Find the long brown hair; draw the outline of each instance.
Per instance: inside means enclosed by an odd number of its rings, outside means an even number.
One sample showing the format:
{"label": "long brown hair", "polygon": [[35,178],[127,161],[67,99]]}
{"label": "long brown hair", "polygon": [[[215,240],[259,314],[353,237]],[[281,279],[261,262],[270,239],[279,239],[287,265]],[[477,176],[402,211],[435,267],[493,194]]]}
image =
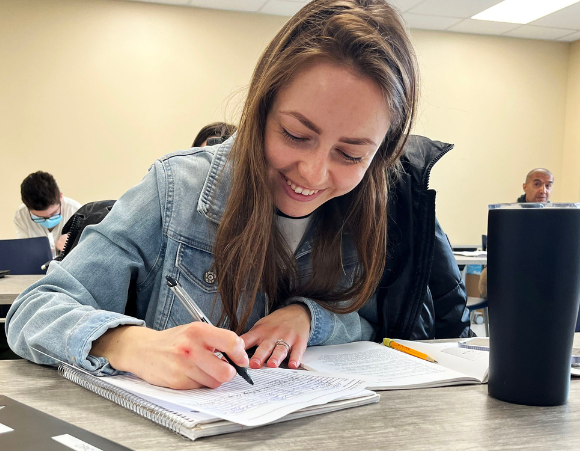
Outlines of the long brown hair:
{"label": "long brown hair", "polygon": [[[222,324],[227,321],[230,329],[241,333],[251,313],[258,290],[264,293],[271,308],[275,308],[292,296],[303,296],[315,300],[329,310],[339,313],[349,313],[361,307],[373,293],[382,274],[386,257],[388,172],[400,157],[415,115],[418,77],[415,55],[404,25],[397,12],[383,0],[315,0],[305,6],[285,24],[263,53],[254,72],[240,122],[238,133],[230,155],[233,171],[231,193],[218,229],[214,252],[219,294],[222,300]],[[312,275],[306,284],[300,284],[300,276],[295,260],[277,229],[274,219],[274,202],[264,151],[264,137],[267,116],[278,91],[290,83],[297,72],[315,58],[325,58],[348,67],[375,82],[382,90],[392,124],[358,187],[345,195],[327,201],[315,211],[312,259]],[[355,244],[358,255],[358,263],[350,286],[336,288],[343,274],[342,243],[346,238]]]}

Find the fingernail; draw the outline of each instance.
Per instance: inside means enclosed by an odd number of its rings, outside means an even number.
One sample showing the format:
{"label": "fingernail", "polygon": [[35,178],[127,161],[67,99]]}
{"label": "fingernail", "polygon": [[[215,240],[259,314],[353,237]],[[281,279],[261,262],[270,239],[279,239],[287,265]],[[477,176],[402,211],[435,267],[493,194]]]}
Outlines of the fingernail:
{"label": "fingernail", "polygon": [[291,360],[293,361],[290,361],[288,365],[290,366],[288,367],[292,367],[296,369],[299,367],[299,363],[297,361]]}
{"label": "fingernail", "polygon": [[261,361],[259,359],[253,358],[251,361],[256,364],[256,365],[261,366]]}

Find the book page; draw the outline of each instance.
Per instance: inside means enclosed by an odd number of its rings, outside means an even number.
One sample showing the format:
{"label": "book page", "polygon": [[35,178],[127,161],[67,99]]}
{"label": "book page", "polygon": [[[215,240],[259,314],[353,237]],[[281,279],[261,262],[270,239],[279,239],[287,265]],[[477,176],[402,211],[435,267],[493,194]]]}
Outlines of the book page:
{"label": "book page", "polygon": [[[348,375],[366,380],[368,389],[393,389],[442,386],[459,383],[476,383],[481,381],[477,378],[458,372],[443,365],[429,362],[373,342],[355,342],[341,345],[308,348],[303,357],[303,365],[306,369],[327,374]],[[401,344],[409,344],[401,339]],[[437,360],[437,356],[427,353]]]}
{"label": "book page", "polygon": [[215,389],[203,388],[191,390],[177,390],[151,385],[131,374],[102,378],[101,380],[153,401],[157,399],[165,403],[171,403],[209,415],[249,426],[256,426],[274,421],[292,412],[310,406],[323,404],[337,399],[364,393],[365,382],[351,377],[338,377],[318,375],[302,371],[279,369],[263,368],[259,370],[248,370],[255,384],[251,386],[239,376]]}
{"label": "book page", "polygon": [[486,382],[489,365],[489,351],[484,351],[464,348],[460,348],[456,342],[444,343],[426,343],[414,341],[400,340],[395,341],[411,348],[427,354],[434,358],[442,365],[461,373],[477,379],[482,382]]}

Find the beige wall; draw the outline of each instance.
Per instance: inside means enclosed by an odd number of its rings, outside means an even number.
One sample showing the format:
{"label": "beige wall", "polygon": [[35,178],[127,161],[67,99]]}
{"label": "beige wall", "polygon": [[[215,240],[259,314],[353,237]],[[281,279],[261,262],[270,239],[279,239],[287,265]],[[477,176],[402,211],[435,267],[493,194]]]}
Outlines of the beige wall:
{"label": "beige wall", "polygon": [[[19,204],[19,184],[26,175],[40,168],[54,174],[64,193],[82,203],[97,199],[116,198],[141,178],[154,158],[173,150],[189,147],[198,129],[210,121],[236,117],[236,106],[243,95],[231,96],[247,84],[258,55],[286,19],[279,17],[107,0],[1,0],[0,5],[0,62],[10,70],[0,71],[0,151],[2,156],[0,170],[0,238],[13,238],[12,213]],[[555,201],[580,196],[578,171],[568,173],[563,169],[578,151],[578,134],[573,140],[571,129],[578,129],[578,91],[580,46],[561,43],[413,30],[412,37],[419,55],[423,77],[421,112],[415,131],[432,138],[455,143],[457,148],[435,167],[430,185],[438,191],[438,217],[454,243],[478,242],[486,227],[487,203],[513,201],[520,193],[524,175],[532,166],[548,166],[556,175]],[[564,154],[566,113],[568,117],[566,147]],[[575,91],[575,101],[567,97],[567,91]]]}
{"label": "beige wall", "polygon": [[569,62],[567,103],[566,116],[566,129],[563,159],[562,173],[563,189],[566,194],[568,200],[578,202],[580,201],[580,40],[571,45]]}
{"label": "beige wall", "polygon": [[437,209],[440,222],[453,243],[479,243],[487,228],[487,204],[513,201],[523,192],[522,184],[528,171],[535,167],[547,167],[554,173],[556,181],[552,200],[566,199],[560,185],[567,95],[569,44],[565,43],[463,34],[443,33],[413,30],[412,35],[419,56],[423,79],[421,113],[415,132],[440,140],[455,143],[456,148],[438,163],[433,172],[430,185],[437,190]]}
{"label": "beige wall", "polygon": [[20,203],[19,185],[26,175],[40,169],[53,173],[63,193],[83,203],[99,199],[116,198],[140,180],[156,157],[175,150],[189,148],[200,128],[210,122],[235,116],[237,93],[247,85],[259,54],[287,19],[283,17],[237,13],[112,0],[0,0],[0,7],[0,186],[0,238],[13,238],[12,215]]}

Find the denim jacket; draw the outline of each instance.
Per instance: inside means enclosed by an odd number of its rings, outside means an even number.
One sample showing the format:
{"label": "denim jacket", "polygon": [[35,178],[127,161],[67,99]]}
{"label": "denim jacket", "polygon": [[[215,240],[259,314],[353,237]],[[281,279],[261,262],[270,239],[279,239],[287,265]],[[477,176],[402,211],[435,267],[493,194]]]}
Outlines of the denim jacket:
{"label": "denim jacket", "polygon": [[[192,298],[215,325],[221,313],[221,299],[216,297],[217,286],[212,267],[215,236],[230,190],[230,169],[227,158],[233,142],[232,138],[221,145],[175,152],[156,161],[142,181],[119,199],[110,213],[99,225],[86,227],[78,246],[61,262],[52,262],[46,276],[23,292],[15,301],[7,316],[6,329],[9,345],[19,356],[43,364],[55,364],[54,360],[34,350],[36,349],[97,374],[116,374],[106,359],[89,355],[92,343],[109,329],[122,325],[146,326],[159,331],[191,322],[190,316],[166,285],[165,276],[170,275],[177,279]],[[329,312],[310,299],[294,298],[286,302],[303,302],[311,312],[311,327],[308,345],[325,345],[372,339],[376,329],[376,302],[374,298],[358,312],[342,315]],[[295,254],[302,279],[309,276],[311,243],[307,232]],[[345,240],[347,249],[343,249],[343,264],[347,284],[357,262],[355,248]],[[267,313],[263,295],[258,294],[248,325],[248,330]],[[136,317],[124,315],[130,281],[136,282]]]}

